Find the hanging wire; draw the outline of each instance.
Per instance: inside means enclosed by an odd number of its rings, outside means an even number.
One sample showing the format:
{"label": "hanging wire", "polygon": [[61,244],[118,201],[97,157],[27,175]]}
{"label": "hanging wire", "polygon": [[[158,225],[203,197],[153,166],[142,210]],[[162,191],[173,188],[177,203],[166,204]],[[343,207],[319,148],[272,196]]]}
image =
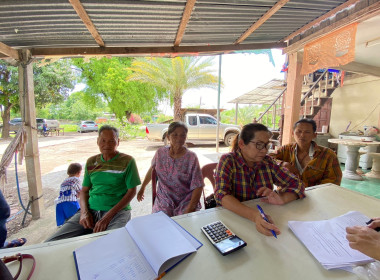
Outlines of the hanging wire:
{"label": "hanging wire", "polygon": [[20,191],[18,176],[17,161],[17,153],[18,153],[16,150],[15,155],[15,170],[16,182],[18,194],[18,196],[20,204],[24,211],[31,215],[32,213],[27,210],[23,204]]}

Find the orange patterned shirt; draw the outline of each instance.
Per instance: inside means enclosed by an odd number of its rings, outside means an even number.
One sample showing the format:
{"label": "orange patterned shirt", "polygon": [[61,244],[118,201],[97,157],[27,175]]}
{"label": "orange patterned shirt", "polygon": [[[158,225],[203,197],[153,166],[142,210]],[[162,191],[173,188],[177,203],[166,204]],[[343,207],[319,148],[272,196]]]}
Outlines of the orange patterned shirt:
{"label": "orange patterned shirt", "polygon": [[[337,185],[340,185],[342,177],[342,173],[337,156],[331,149],[319,146],[313,141],[314,147],[314,152],[313,159],[305,167],[303,173],[299,176],[307,187],[328,183],[333,183]],[[296,166],[295,151],[297,143],[282,146],[281,148],[274,153],[269,155],[276,159],[279,164],[283,162],[288,162]]]}

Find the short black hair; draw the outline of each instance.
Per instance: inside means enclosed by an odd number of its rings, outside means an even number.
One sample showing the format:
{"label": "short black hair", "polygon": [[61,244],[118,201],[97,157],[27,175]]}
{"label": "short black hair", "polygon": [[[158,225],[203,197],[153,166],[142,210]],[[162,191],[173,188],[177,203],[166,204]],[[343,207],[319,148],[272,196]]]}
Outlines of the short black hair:
{"label": "short black hair", "polygon": [[313,129],[314,134],[315,133],[317,129],[317,127],[316,123],[313,119],[309,119],[306,118],[302,119],[301,119],[296,122],[293,127],[293,129],[294,131],[299,123],[304,123],[311,124]]}
{"label": "short black hair", "polygon": [[68,168],[67,170],[67,174],[70,176],[73,176],[80,172],[81,172],[82,168],[82,165],[79,163],[71,163]]}
{"label": "short black hair", "polygon": [[112,126],[108,125],[105,125],[101,126],[98,132],[98,136],[100,136],[103,131],[106,130],[110,130],[114,132],[116,135],[118,139],[119,137],[119,133],[118,129]]}

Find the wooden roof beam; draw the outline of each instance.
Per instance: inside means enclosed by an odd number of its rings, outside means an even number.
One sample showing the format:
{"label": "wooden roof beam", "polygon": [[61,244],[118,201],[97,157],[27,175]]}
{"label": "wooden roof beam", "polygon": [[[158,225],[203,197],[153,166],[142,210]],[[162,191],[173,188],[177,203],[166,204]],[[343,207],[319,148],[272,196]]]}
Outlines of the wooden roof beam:
{"label": "wooden roof beam", "polygon": [[349,15],[341,20],[337,21],[326,27],[321,29],[314,33],[294,43],[283,49],[283,53],[291,53],[296,52],[303,49],[306,44],[311,42],[339,29],[353,23],[357,22],[361,22],[378,15],[380,15],[380,1],[379,1],[355,13]]}
{"label": "wooden roof beam", "polygon": [[355,4],[362,0],[350,0],[344,3],[332,10],[318,18],[309,23],[291,34],[284,38],[283,41],[287,41],[307,30],[314,26],[315,25],[319,24],[324,20],[347,8],[350,6]]}
{"label": "wooden roof beam", "polygon": [[376,77],[380,77],[380,67],[377,67],[361,63],[356,62],[352,62],[345,65],[343,65],[337,68],[339,69],[350,72],[361,74],[376,76]]}
{"label": "wooden roof beam", "polygon": [[177,31],[176,38],[174,44],[174,46],[178,47],[179,46],[181,42],[186,29],[186,27],[190,19],[196,0],[187,0],[187,1],[182,17],[179,27]]}
{"label": "wooden roof beam", "polygon": [[4,54],[5,56],[10,57],[16,60],[20,60],[18,51],[9,46],[5,44],[0,42],[0,53]]}
{"label": "wooden roof beam", "polygon": [[106,46],[92,21],[89,17],[83,6],[80,1],[81,0],[69,0],[69,1],[83,22],[84,23],[91,34],[100,47]]}
{"label": "wooden roof beam", "polygon": [[91,56],[99,55],[110,56],[158,56],[168,54],[194,55],[201,54],[229,53],[229,52],[237,50],[252,50],[259,49],[282,48],[286,47],[286,43],[276,42],[274,43],[264,43],[250,44],[228,45],[192,46],[166,47],[120,47],[86,48],[35,48],[31,50],[33,57],[60,57]]}
{"label": "wooden roof beam", "polygon": [[288,2],[291,0],[280,0],[271,8],[257,21],[253,24],[242,34],[240,38],[239,38],[234,42],[235,46],[236,44],[240,44],[242,42],[249,36],[257,29],[263,24],[274,14],[280,9]]}

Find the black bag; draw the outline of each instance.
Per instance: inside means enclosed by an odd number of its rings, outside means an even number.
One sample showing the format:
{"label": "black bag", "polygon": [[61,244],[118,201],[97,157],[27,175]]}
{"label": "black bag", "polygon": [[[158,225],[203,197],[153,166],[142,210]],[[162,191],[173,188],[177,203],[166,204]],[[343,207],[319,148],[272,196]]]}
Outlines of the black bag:
{"label": "black bag", "polygon": [[211,194],[205,198],[205,209],[208,209],[213,208],[217,206],[216,204],[216,200],[215,199],[214,194]]}

